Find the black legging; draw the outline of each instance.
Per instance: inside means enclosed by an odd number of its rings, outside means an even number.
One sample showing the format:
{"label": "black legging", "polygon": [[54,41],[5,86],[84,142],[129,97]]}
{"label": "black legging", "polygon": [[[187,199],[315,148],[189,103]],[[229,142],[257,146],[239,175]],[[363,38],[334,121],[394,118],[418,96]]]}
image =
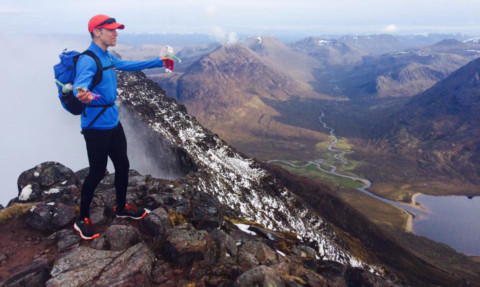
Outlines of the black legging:
{"label": "black legging", "polygon": [[80,217],[83,221],[84,217],[89,217],[89,208],[94,195],[95,189],[105,175],[109,156],[114,164],[115,172],[115,179],[114,183],[116,191],[116,197],[117,207],[123,209],[126,202],[126,192],[128,184],[129,161],[127,155],[127,144],[126,139],[122,125],[119,123],[114,129],[108,130],[84,130],[83,133],[86,143],[89,163],[89,172],[83,184],[81,195]]}

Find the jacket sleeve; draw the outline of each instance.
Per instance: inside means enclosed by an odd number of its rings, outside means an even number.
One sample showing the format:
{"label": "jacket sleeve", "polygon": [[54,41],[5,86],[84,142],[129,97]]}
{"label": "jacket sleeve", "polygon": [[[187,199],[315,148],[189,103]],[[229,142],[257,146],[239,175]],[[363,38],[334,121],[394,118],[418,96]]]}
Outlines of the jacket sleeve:
{"label": "jacket sleeve", "polygon": [[76,67],[76,74],[73,86],[73,92],[76,97],[77,93],[76,89],[77,87],[81,87],[87,90],[90,86],[96,73],[97,67],[95,60],[91,57],[83,55],[79,57]]}
{"label": "jacket sleeve", "polygon": [[115,69],[123,71],[139,71],[145,69],[161,67],[163,67],[163,61],[158,58],[148,61],[132,61],[119,59],[113,56],[114,55],[109,55],[111,58]]}

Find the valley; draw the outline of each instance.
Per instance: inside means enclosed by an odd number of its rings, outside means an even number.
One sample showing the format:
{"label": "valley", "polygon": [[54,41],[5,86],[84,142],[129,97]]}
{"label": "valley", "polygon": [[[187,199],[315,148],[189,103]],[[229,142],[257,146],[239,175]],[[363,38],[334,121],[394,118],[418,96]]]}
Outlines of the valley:
{"label": "valley", "polygon": [[[419,38],[409,41],[385,37],[357,39],[347,38],[331,40],[313,37],[292,43],[285,44],[272,37],[255,37],[233,44],[213,44],[194,47],[178,47],[184,67],[181,63],[173,74],[166,74],[161,71],[153,71],[147,75],[159,84],[170,96],[186,106],[187,110],[200,122],[242,153],[272,164],[298,176],[329,186],[337,197],[357,210],[423,259],[445,269],[468,266],[469,258],[454,251],[449,247],[411,233],[416,221],[426,216],[423,210],[411,200],[418,193],[435,196],[444,195],[480,195],[479,183],[475,179],[480,173],[480,169],[473,164],[480,156],[479,131],[476,127],[477,91],[478,74],[475,65],[463,73],[464,77],[455,76],[461,68],[467,66],[479,56],[480,45],[476,42],[438,37],[434,43]],[[439,254],[453,258],[447,264]],[[470,96],[463,97],[455,96],[467,91]]]}
{"label": "valley", "polygon": [[[410,203],[390,200],[371,193],[368,189],[373,185],[370,180],[356,176],[352,171],[359,163],[351,162],[344,157],[346,153],[352,153],[349,145],[335,136],[334,129],[328,126],[323,121],[325,116],[324,112],[320,111],[319,123],[330,132],[331,140],[322,158],[304,162],[293,161],[273,160],[267,162],[276,164],[295,174],[328,183],[338,196],[367,216],[371,221],[387,228],[393,228],[399,231],[412,232],[425,236],[429,239],[446,243],[467,254],[476,255],[480,254],[477,243],[480,236],[480,224],[476,224],[476,210],[480,210],[480,202],[477,198],[469,200],[465,197],[457,196],[444,197],[428,196],[418,193],[413,196]],[[446,226],[448,230],[455,230],[455,232],[442,231]],[[419,201],[427,203],[426,209]],[[449,216],[450,213],[457,216]],[[365,197],[357,192],[360,191]]]}

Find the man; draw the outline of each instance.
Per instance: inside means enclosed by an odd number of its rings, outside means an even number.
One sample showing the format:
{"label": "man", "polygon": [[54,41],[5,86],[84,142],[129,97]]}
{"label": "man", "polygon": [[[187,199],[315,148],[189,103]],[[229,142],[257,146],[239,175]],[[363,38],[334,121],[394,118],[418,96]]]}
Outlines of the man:
{"label": "man", "polygon": [[149,68],[162,67],[164,59],[156,59],[149,61],[125,61],[117,58],[108,52],[107,48],[116,45],[117,29],[124,29],[124,25],[117,23],[115,19],[105,15],[96,15],[89,20],[88,29],[92,37],[92,42],[88,50],[92,51],[99,59],[103,70],[102,80],[92,91],[88,90],[97,71],[97,65],[94,58],[88,55],[80,56],[76,65],[76,75],[73,87],[74,93],[80,101],[87,105],[81,117],[81,125],[86,144],[89,163],[89,172],[82,186],[81,197],[80,216],[73,226],[84,240],[96,238],[100,235],[95,230],[89,218],[89,208],[94,195],[95,189],[105,175],[108,157],[112,160],[115,169],[116,209],[115,207],[116,216],[123,218],[142,219],[146,214],[146,210],[126,204],[126,194],[128,182],[129,162],[127,155],[127,144],[125,135],[118,116],[118,107],[114,104],[117,97],[117,87],[116,70],[129,71],[136,71]]}

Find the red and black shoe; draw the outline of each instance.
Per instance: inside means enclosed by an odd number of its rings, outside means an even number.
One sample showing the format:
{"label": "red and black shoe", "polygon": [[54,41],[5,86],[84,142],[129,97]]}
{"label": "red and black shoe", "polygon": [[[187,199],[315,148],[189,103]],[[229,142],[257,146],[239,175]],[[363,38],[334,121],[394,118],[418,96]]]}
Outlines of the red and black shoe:
{"label": "red and black shoe", "polygon": [[81,238],[85,240],[90,240],[99,237],[100,235],[95,229],[92,222],[87,218],[84,218],[84,220],[77,220],[74,225],[74,229],[78,232]]}
{"label": "red and black shoe", "polygon": [[120,208],[114,207],[115,214],[116,212],[116,217],[121,218],[128,218],[138,220],[144,218],[148,213],[148,211],[143,208],[138,208],[134,205],[126,204],[123,210],[118,209]]}

